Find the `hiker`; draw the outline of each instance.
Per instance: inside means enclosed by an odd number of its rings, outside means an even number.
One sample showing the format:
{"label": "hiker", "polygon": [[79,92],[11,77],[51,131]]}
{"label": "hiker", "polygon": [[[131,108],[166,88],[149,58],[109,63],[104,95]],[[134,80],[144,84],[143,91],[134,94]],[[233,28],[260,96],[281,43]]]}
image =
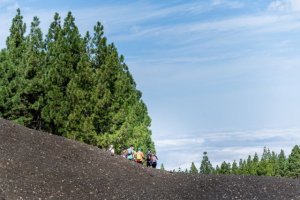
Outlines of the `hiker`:
{"label": "hiker", "polygon": [[155,153],[156,152],[154,152],[151,157],[151,164],[153,168],[156,168],[157,164],[157,161],[158,159]]}
{"label": "hiker", "polygon": [[127,159],[127,153],[128,155],[127,149],[123,147],[122,153],[121,157],[122,155],[122,157]]}
{"label": "hiker", "polygon": [[113,145],[111,144],[108,149],[107,151],[110,152],[111,156],[114,156],[115,152]]}
{"label": "hiker", "polygon": [[141,148],[138,148],[138,150],[135,154],[135,161],[140,164],[143,164],[144,156],[144,154],[141,150]]}
{"label": "hiker", "polygon": [[134,152],[135,154],[134,150],[134,146],[133,145],[129,145],[131,146],[127,149],[127,159],[130,160],[134,160]]}
{"label": "hiker", "polygon": [[146,154],[147,167],[152,167],[151,158],[152,157],[151,150],[148,150],[147,155]]}

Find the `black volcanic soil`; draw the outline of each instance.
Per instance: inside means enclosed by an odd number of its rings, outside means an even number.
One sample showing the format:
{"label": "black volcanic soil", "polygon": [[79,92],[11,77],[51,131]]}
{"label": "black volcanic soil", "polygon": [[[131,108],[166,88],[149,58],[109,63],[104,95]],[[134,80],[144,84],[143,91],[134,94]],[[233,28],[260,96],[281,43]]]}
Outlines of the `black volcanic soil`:
{"label": "black volcanic soil", "polygon": [[112,157],[104,151],[97,148],[60,137],[40,132],[23,127],[0,118],[0,200],[33,199],[68,199],[72,200],[97,199],[151,199],[155,200],[166,199],[174,200],[179,199],[243,199],[300,199],[300,181],[291,179],[268,177],[240,176],[222,176],[198,175],[171,173],[159,170],[147,168],[128,161],[119,156]]}

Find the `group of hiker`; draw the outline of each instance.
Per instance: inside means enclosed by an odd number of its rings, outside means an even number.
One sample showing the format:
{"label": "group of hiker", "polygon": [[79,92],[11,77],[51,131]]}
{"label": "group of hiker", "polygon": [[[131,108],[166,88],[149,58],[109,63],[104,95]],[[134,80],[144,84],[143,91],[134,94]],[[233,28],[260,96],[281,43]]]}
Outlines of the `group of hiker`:
{"label": "group of hiker", "polygon": [[[146,166],[149,167],[156,168],[158,159],[155,153],[156,152],[151,152],[151,151],[149,148],[145,157],[144,152],[143,154],[142,149],[139,147],[137,151],[134,150],[134,146],[133,145],[129,145],[131,146],[127,149],[125,147],[122,151],[122,152],[121,156],[131,161],[133,161],[140,164],[144,164],[145,160],[146,162]],[[108,149],[108,150],[113,156],[115,153],[115,149],[114,151],[113,145],[110,145]]]}

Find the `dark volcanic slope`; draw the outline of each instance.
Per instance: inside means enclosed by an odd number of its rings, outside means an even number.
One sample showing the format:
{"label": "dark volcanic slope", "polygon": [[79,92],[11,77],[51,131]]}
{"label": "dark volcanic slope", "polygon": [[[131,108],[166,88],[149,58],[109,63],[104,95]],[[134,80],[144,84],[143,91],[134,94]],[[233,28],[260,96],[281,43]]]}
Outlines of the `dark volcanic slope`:
{"label": "dark volcanic slope", "polygon": [[117,156],[112,157],[105,152],[97,148],[59,137],[39,132],[17,125],[5,120],[0,119],[0,200],[9,199],[76,199],[80,200],[85,199],[201,199],[205,200],[212,199],[300,199],[300,184],[297,180],[267,177],[239,176],[210,176],[170,173],[142,167]]}

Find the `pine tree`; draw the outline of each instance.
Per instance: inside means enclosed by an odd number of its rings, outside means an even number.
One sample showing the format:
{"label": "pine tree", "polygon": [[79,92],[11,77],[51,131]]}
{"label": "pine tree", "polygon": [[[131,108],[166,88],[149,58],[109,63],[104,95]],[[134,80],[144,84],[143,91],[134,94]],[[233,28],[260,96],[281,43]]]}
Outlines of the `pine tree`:
{"label": "pine tree", "polygon": [[264,148],[261,160],[258,164],[257,174],[259,175],[270,176],[274,176],[276,172],[276,164],[277,156],[273,151],[271,154],[271,151],[265,147]]}
{"label": "pine tree", "polygon": [[288,158],[288,175],[289,177],[298,178],[300,174],[300,149],[298,145],[295,145],[292,150],[291,153]]}
{"label": "pine tree", "polygon": [[226,163],[225,160],[221,165],[219,173],[222,174],[231,174],[231,167],[230,163]]}
{"label": "pine tree", "polygon": [[282,177],[287,176],[287,160],[283,150],[281,150],[278,156],[278,169],[276,174],[277,176],[281,176]]}
{"label": "pine tree", "polygon": [[247,174],[252,175],[253,175],[253,168],[252,159],[250,155],[249,155],[246,162],[246,168]]}
{"label": "pine tree", "polygon": [[258,154],[255,152],[252,162],[253,170],[253,175],[257,175],[258,166],[259,160]]}
{"label": "pine tree", "polygon": [[182,167],[179,167],[177,172],[182,173],[183,172],[181,168]]}
{"label": "pine tree", "polygon": [[271,152],[271,156],[269,160],[269,166],[268,175],[271,176],[275,176],[278,170],[278,158],[277,154],[273,151]]}
{"label": "pine tree", "polygon": [[220,169],[219,165],[216,165],[216,167],[214,171],[215,173],[213,174],[220,174]]}
{"label": "pine tree", "polygon": [[[75,71],[78,70],[78,63],[80,62],[83,50],[82,46],[82,41],[77,27],[75,24],[75,20],[70,11],[64,21],[63,28],[60,28],[60,18],[56,12],[54,19],[49,29],[47,39],[49,48],[48,53],[49,63],[50,65],[48,71],[50,72],[46,78],[46,81],[49,87],[46,95],[47,103],[44,109],[44,117],[50,124],[50,128],[51,132],[60,135],[69,136],[68,118],[74,108],[70,100],[72,97],[68,92],[68,86],[73,77],[75,77]],[[76,126],[80,127],[81,123]]]}
{"label": "pine tree", "polygon": [[94,34],[92,38],[89,36],[89,32],[85,37],[87,42],[87,49],[89,49],[91,61],[92,61],[93,69],[97,69],[101,67],[104,63],[106,58],[107,52],[107,39],[108,38],[104,37],[104,29],[103,25],[99,22],[98,21],[94,27]]}
{"label": "pine tree", "polygon": [[200,173],[203,174],[212,174],[213,170],[213,168],[211,164],[207,155],[207,152],[205,152],[204,151],[203,156],[200,168]]}
{"label": "pine tree", "polygon": [[50,25],[48,32],[46,36],[46,58],[45,71],[43,76],[43,80],[45,93],[45,105],[42,110],[42,118],[44,122],[44,130],[55,134],[62,135],[64,131],[60,130],[64,123],[64,121],[67,117],[66,115],[62,116],[62,113],[66,113],[65,107],[62,105],[65,105],[67,100],[64,92],[65,90],[64,77],[62,68],[64,68],[65,64],[63,61],[65,53],[63,53],[64,49],[62,49],[63,42],[63,38],[61,25],[61,19],[58,13],[55,13],[54,20]]}
{"label": "pine tree", "polygon": [[11,27],[10,28],[10,34],[7,38],[6,43],[7,48],[2,53],[2,59],[6,59],[2,61],[0,66],[1,72],[0,79],[1,77],[0,84],[1,89],[0,92],[0,107],[1,117],[8,119],[13,120],[19,123],[23,124],[23,118],[25,107],[21,100],[21,95],[22,87],[24,84],[24,69],[22,61],[24,56],[25,44],[25,39],[26,25],[23,21],[23,17],[21,14],[20,9],[17,9],[17,15],[13,18]]}
{"label": "pine tree", "polygon": [[8,53],[6,49],[2,49],[0,53],[0,71],[3,73],[0,73],[0,117],[4,117],[5,119],[8,115],[7,114],[8,107],[7,103],[9,96],[10,93],[9,88],[9,81],[8,77],[10,70],[10,69],[8,66],[9,61],[8,60]]}
{"label": "pine tree", "polygon": [[269,159],[270,158],[269,151],[265,146],[263,152],[260,162],[258,164],[258,169],[257,171],[258,175],[263,176],[263,175],[267,175],[268,173],[268,167],[269,169],[268,165]]}
{"label": "pine tree", "polygon": [[242,159],[239,160],[238,174],[247,174],[246,165],[246,161]]}
{"label": "pine tree", "polygon": [[48,33],[43,42],[43,35],[39,27],[39,19],[34,16],[29,35],[25,37],[26,26],[18,8],[10,30],[10,34],[6,42],[7,48],[0,51],[0,116],[12,120],[35,129],[39,129],[101,147],[105,147],[111,144],[115,145],[118,153],[122,146],[133,144],[145,150],[150,148],[154,153],[155,149],[152,139],[150,127],[151,121],[146,106],[142,100],[142,93],[136,88],[136,84],[124,61],[124,57],[118,54],[117,48],[112,44],[107,44],[104,35],[103,26],[99,23],[95,26],[93,38],[88,32],[82,39],[74,19],[70,11],[61,27],[61,19],[58,13],[54,14],[54,19],[49,28]]}
{"label": "pine tree", "polygon": [[67,87],[68,102],[71,104],[70,113],[68,116],[68,119],[66,123],[66,133],[64,134],[66,137],[85,142],[85,143],[90,144],[97,145],[97,134],[94,127],[93,120],[93,105],[90,101],[92,94],[90,90],[94,85],[94,81],[93,72],[91,68],[87,52],[85,52],[85,47],[83,42],[81,49],[82,52],[81,57],[79,62],[74,73],[74,77],[70,81]]}
{"label": "pine tree", "polygon": [[238,173],[238,167],[236,162],[235,159],[232,165],[232,174],[233,174],[237,175]]}
{"label": "pine tree", "polygon": [[25,39],[26,25],[23,21],[23,17],[21,14],[21,13],[20,9],[17,9],[17,15],[13,18],[11,27],[10,28],[10,34],[7,39],[6,41],[7,49],[9,52],[9,56],[15,66],[18,66],[21,62],[22,57],[25,46]]}
{"label": "pine tree", "polygon": [[195,162],[192,162],[189,173],[197,174],[198,172],[198,171],[194,163]]}
{"label": "pine tree", "polygon": [[98,23],[94,29],[96,32],[93,39],[94,43],[94,48],[90,51],[94,53],[93,58],[94,68],[96,72],[96,78],[97,82],[92,98],[94,102],[94,112],[99,114],[94,118],[95,124],[95,129],[99,135],[98,142],[99,140],[98,146],[105,147],[112,143],[116,143],[117,152],[122,146],[127,146],[131,143],[144,149],[149,149],[154,150],[154,145],[151,139],[151,132],[149,129],[151,123],[151,119],[148,115],[146,106],[141,99],[141,92],[136,89],[136,85],[129,71],[127,66],[124,62],[124,57],[118,55],[117,50],[113,43],[105,47],[106,40],[103,36],[103,27]]}
{"label": "pine tree", "polygon": [[160,168],[161,170],[165,170],[165,168],[162,162]]}
{"label": "pine tree", "polygon": [[23,116],[24,117],[23,124],[28,127],[35,129],[41,129],[42,127],[41,110],[44,104],[43,101],[44,94],[42,78],[44,62],[45,58],[44,46],[43,35],[41,30],[39,26],[40,22],[38,17],[34,17],[31,26],[30,32],[27,37],[26,44],[25,57],[23,58],[23,62],[25,67],[24,74],[24,82],[22,86],[21,95],[21,101],[25,106],[25,110]]}

